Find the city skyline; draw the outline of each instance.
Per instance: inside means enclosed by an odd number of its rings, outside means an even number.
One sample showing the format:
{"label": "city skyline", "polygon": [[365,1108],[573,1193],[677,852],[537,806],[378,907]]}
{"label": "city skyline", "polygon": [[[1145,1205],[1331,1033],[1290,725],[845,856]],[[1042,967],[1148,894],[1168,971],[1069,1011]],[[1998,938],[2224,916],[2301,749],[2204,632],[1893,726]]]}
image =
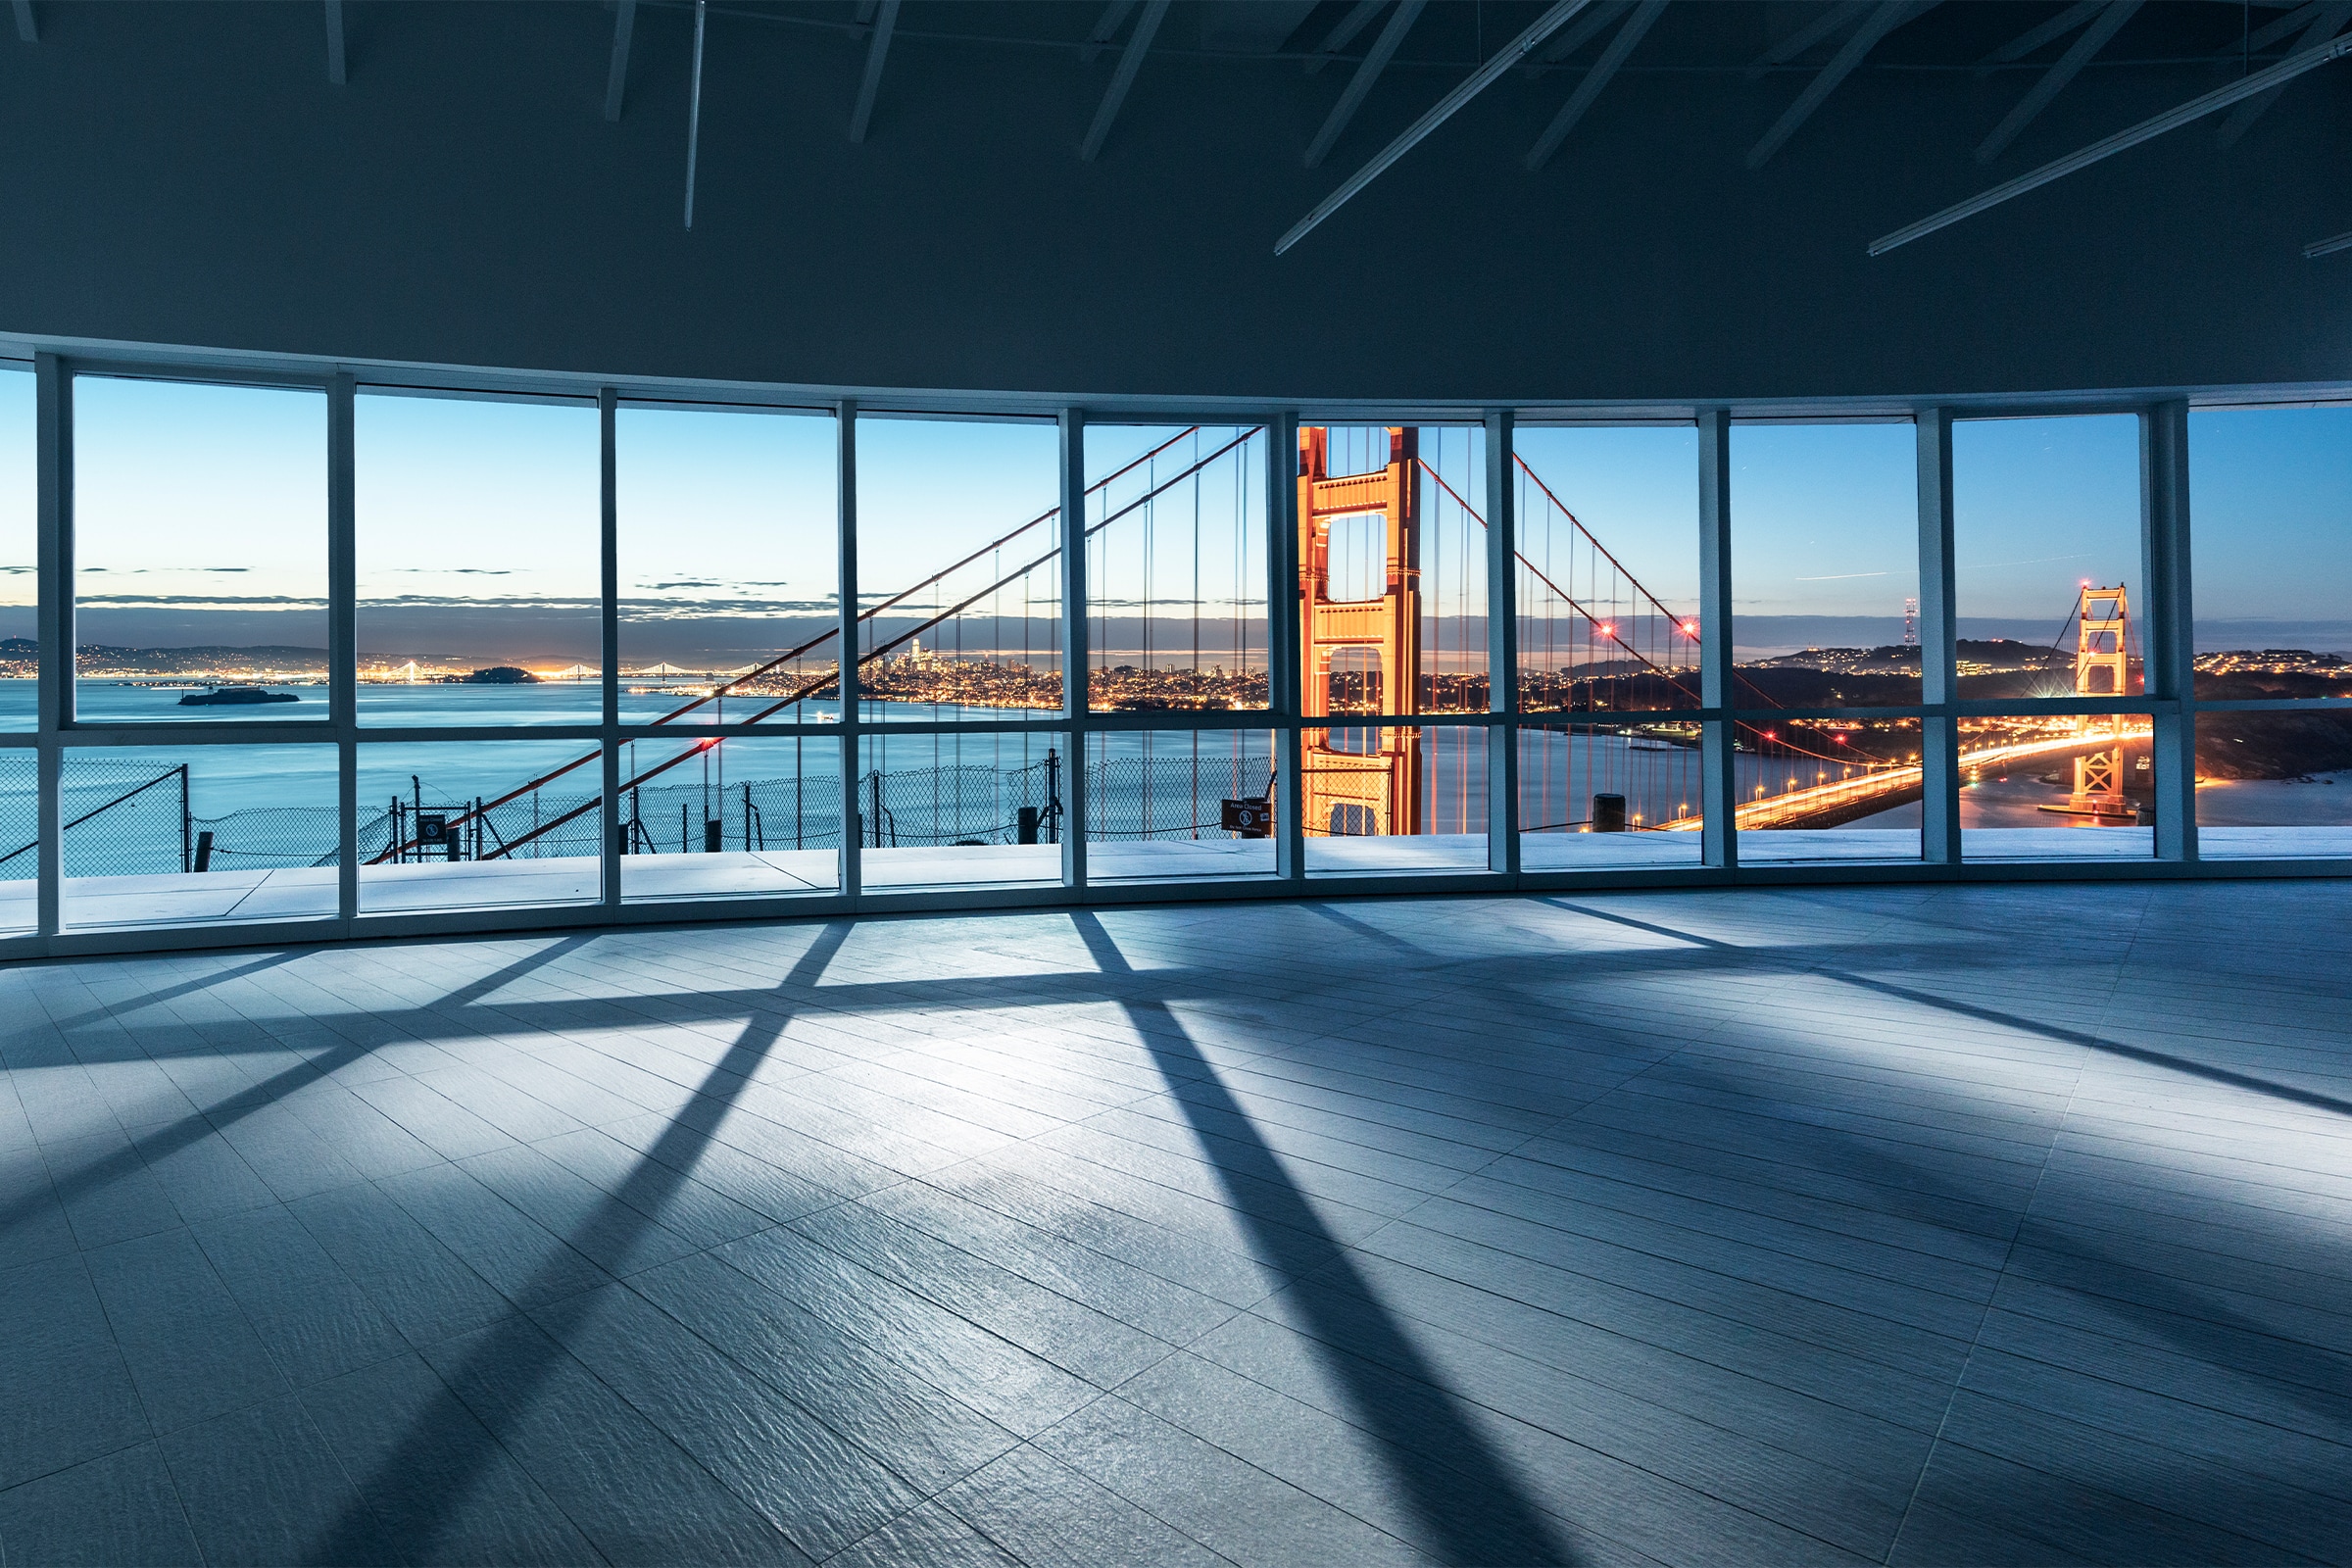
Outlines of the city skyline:
{"label": "city skyline", "polygon": [[[87,377],[76,383],[78,640],[126,647],[324,645],[324,397],[312,392]],[[551,667],[596,662],[596,411],[587,402],[462,400],[367,394],[358,429],[362,658],[502,662]],[[830,415],[624,406],[621,416],[623,662],[738,666],[831,622],[834,442]],[[1886,423],[1734,427],[1735,637],[1741,658],[1900,641],[1903,600],[1917,593],[1911,428]],[[2352,409],[2192,413],[2192,509],[2199,649],[2288,647],[2352,652],[2339,587],[2352,575]],[[2077,582],[2137,579],[2137,427],[2131,416],[1963,421],[1955,429],[1955,546],[1961,636],[2047,639],[2061,627]],[[858,427],[862,580],[871,598],[1052,508],[1058,435],[1051,421],[867,418]],[[1694,435],[1687,426],[1520,427],[1517,451],[1626,566],[1671,605],[1696,600]],[[0,369],[0,636],[31,633],[31,376]],[[1089,470],[1104,473],[1171,431],[1104,424],[1090,429]],[[1204,606],[1202,620],[1230,648],[1232,600],[1251,590],[1247,579]],[[1144,596],[1113,578],[1095,609],[1116,624]],[[1142,635],[1109,633],[1111,643],[1141,651]]]}

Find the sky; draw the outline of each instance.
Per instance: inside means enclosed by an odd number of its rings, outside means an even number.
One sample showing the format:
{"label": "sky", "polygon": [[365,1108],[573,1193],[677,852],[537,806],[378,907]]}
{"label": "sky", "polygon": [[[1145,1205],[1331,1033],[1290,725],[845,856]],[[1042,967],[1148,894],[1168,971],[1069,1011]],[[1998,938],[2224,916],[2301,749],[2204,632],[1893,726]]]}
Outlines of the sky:
{"label": "sky", "polygon": [[[317,393],[89,377],[76,383],[76,526],[85,641],[324,645],[324,399]],[[363,395],[357,415],[362,657],[596,661],[598,438],[592,403]],[[821,618],[834,586],[835,444],[830,415],[627,406],[618,417],[624,660],[756,654]],[[1733,435],[1737,637],[1744,656],[1811,643],[1894,641],[1914,583],[1912,432],[1906,424],[1739,425]],[[2352,645],[2352,408],[2196,413],[2189,421],[2199,647]],[[2129,416],[1960,421],[1954,435],[1958,612],[1963,635],[2053,636],[2083,579],[2139,588],[2136,424]],[[904,588],[1054,507],[1057,434],[1051,420],[868,418],[858,428],[861,578],[869,597]],[[1695,435],[1689,427],[1521,427],[1519,453],[1638,579],[1678,611],[1697,598]],[[1112,611],[1112,642],[1133,641],[1147,592],[1163,614],[1190,620],[1196,544],[1204,620],[1243,614],[1262,640],[1263,594],[1252,568],[1264,528],[1253,444],[1227,456],[1157,505],[1147,551],[1138,513],[1100,544],[1093,568]],[[29,635],[33,554],[32,375],[0,368],[0,635]],[[1442,598],[1450,572],[1467,612],[1476,613],[1475,524],[1433,517],[1425,545],[1425,593]],[[1051,548],[1039,528],[908,603],[945,609]],[[1424,451],[1474,503],[1483,487],[1472,431],[1431,429]],[[1105,425],[1089,437],[1089,471],[1103,473],[1174,432]],[[1058,573],[1049,568],[1026,579],[1030,614],[1051,617]],[[1370,538],[1343,541],[1337,569],[1369,571]],[[1018,617],[1017,587],[999,590],[981,609]],[[1146,477],[1164,477],[1204,448],[1162,457]]]}

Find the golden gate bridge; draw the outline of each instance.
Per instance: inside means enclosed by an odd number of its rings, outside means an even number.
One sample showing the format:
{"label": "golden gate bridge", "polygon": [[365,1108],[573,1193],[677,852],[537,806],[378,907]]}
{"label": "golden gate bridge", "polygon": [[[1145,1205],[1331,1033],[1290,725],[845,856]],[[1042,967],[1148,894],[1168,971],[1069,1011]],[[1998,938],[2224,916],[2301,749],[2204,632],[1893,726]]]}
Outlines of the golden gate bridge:
{"label": "golden gate bridge", "polygon": [[[1487,519],[1422,451],[1416,426],[1367,427],[1371,457],[1335,464],[1332,426],[1299,428],[1297,517],[1302,737],[1298,809],[1309,836],[1398,835],[1471,829],[1467,787],[1447,825],[1427,786],[1426,720],[1485,709],[1483,552],[1465,546]],[[1523,628],[1519,679],[1526,725],[1641,727],[1645,713],[1700,709],[1697,616],[1672,609],[1596,537],[1523,457],[1512,454],[1524,523],[1511,589]],[[1059,685],[1035,667],[1062,651],[1029,646],[1039,609],[1059,619],[1060,508],[1055,505],[858,612],[859,684],[922,639],[978,612],[1019,621],[1025,645],[1016,657],[991,643],[1003,670],[1017,672],[990,702],[1058,710]],[[1826,755],[1747,718],[1734,732],[1750,752],[1823,763],[1809,786],[1797,775],[1736,806],[1740,830],[1833,827],[1918,800],[1924,784],[1918,760]],[[1263,425],[1213,431],[1196,424],[1177,431],[1087,486],[1089,547],[1122,525],[1147,526],[1154,509],[1264,434]],[[2076,758],[2076,786],[2060,809],[2107,820],[2131,814],[2122,786],[2124,746],[2147,734],[2144,721],[2098,717],[2068,721],[2066,733],[2008,738],[1961,752],[1967,774],[2029,760]],[[838,624],[683,702],[654,722],[675,725],[749,694],[757,706],[736,724],[756,724],[808,703],[840,697]],[[603,808],[595,794],[486,842],[481,821],[602,760],[591,749],[503,793],[433,814],[431,848],[469,843],[482,859],[528,854]],[[2077,692],[2087,697],[2125,694],[2129,624],[2123,588],[2084,586],[2078,608]],[[723,746],[729,737],[704,736],[620,780],[624,798]],[[1588,761],[1580,790],[1572,747],[1559,784],[1563,802],[1596,790],[1642,753]],[[367,863],[403,860],[428,847],[406,820],[373,840]],[[1549,777],[1532,781],[1542,828],[1617,827],[1607,811],[1552,823]],[[1696,831],[1704,817],[1686,809],[1667,819],[1623,823],[1636,830]],[[1196,802],[1172,831],[1219,833]],[[1459,564],[1429,560],[1432,522],[1451,552]],[[1236,680],[1252,654],[1236,615]],[[1756,708],[1781,706],[1734,670]],[[1690,751],[1688,742],[1651,736],[1649,748]],[[1438,731],[1460,742],[1475,735],[1441,723]],[[1058,799],[1037,814],[1058,820]],[[1334,538],[1347,525],[1352,548]]]}

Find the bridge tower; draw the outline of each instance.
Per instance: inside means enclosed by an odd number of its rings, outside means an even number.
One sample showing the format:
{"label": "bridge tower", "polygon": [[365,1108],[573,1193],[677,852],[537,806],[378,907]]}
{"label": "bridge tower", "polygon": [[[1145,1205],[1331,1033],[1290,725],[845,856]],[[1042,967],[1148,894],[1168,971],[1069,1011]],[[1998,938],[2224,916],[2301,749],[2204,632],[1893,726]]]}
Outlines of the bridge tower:
{"label": "bridge tower", "polygon": [[[2119,697],[2127,693],[2129,663],[2127,592],[2123,584],[2107,587],[2084,583],[2081,588],[2077,618],[2079,631],[2075,675],[2078,696]],[[2115,747],[2076,758],[2074,785],[2066,809],[2079,814],[2128,816],[2133,812],[2124,791],[2124,752],[2120,742]],[[2097,725],[2120,727],[2119,717],[2086,717],[2080,722],[2086,728]]]}
{"label": "bridge tower", "polygon": [[[1357,713],[1373,718],[1417,714],[1419,708],[1420,590],[1417,431],[1409,427],[1388,427],[1388,463],[1370,472],[1331,476],[1327,428],[1300,427],[1298,492],[1302,716],[1309,720]],[[1414,834],[1420,830],[1421,729],[1393,723],[1357,729],[1305,729],[1301,736],[1300,817],[1308,835]],[[1343,517],[1380,517],[1387,546],[1381,594],[1366,599],[1334,599],[1330,560],[1333,524]]]}

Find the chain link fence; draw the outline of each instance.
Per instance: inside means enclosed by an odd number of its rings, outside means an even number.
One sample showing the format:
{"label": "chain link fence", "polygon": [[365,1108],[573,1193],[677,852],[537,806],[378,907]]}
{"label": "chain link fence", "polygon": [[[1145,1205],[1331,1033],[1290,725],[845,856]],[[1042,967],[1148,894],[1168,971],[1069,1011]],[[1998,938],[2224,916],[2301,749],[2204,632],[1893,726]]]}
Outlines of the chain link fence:
{"label": "chain link fence", "polygon": [[[259,807],[199,818],[188,809],[188,769],[96,762],[76,765],[62,789],[66,875],[74,877],[332,866],[339,855],[337,811],[331,807]],[[1054,754],[1022,768],[961,763],[866,772],[857,788],[865,842],[870,848],[1058,842],[1064,815],[1063,760]],[[622,854],[662,854],[838,849],[843,837],[839,775],[798,774],[716,784],[649,785],[622,791],[618,818]],[[537,791],[499,804],[419,783],[407,796],[388,799],[357,823],[361,864],[598,856],[601,852],[602,804],[593,793]],[[1178,756],[1109,759],[1088,765],[1090,834],[1101,841],[1221,836],[1220,802],[1265,796],[1271,768],[1262,758]],[[37,869],[32,758],[0,758],[0,880],[30,879]]]}
{"label": "chain link fence", "polygon": [[1263,800],[1272,790],[1273,767],[1267,758],[1226,753],[1215,756],[1181,755],[1107,759],[1088,765],[1089,837],[1097,841],[1181,840],[1231,837],[1222,826],[1222,803],[1227,800]]}

